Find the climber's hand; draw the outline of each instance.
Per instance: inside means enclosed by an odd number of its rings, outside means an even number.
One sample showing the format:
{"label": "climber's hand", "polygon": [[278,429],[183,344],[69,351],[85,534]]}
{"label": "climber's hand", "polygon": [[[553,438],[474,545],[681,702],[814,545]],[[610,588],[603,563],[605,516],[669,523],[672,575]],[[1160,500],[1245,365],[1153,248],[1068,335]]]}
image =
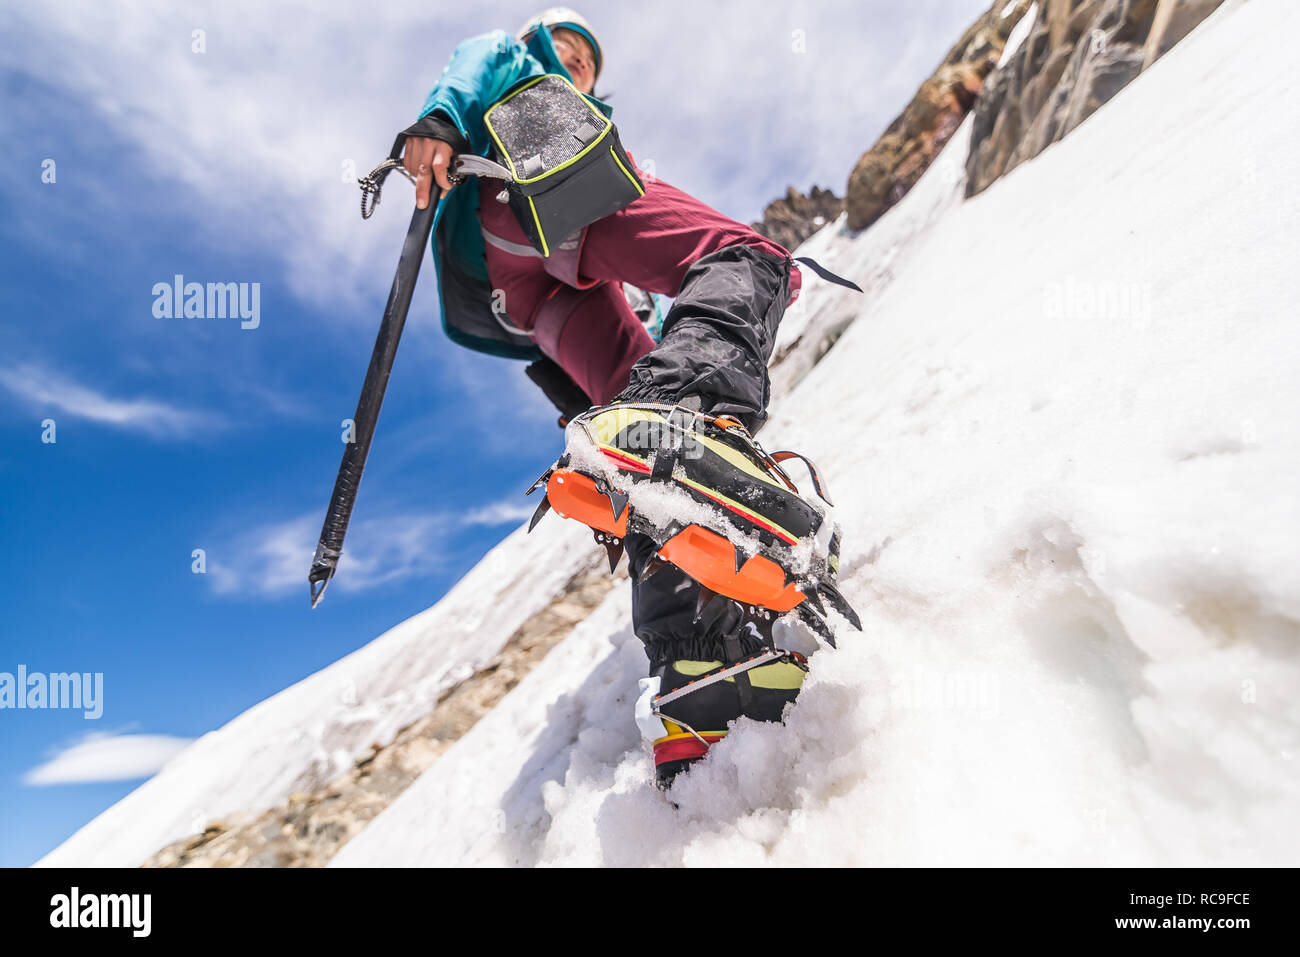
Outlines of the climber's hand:
{"label": "climber's hand", "polygon": [[408,173],[416,179],[417,208],[424,209],[429,205],[432,183],[435,179],[440,187],[440,198],[447,195],[453,185],[447,177],[453,155],[453,148],[449,143],[431,138],[411,136],[407,138],[404,148],[403,164]]}

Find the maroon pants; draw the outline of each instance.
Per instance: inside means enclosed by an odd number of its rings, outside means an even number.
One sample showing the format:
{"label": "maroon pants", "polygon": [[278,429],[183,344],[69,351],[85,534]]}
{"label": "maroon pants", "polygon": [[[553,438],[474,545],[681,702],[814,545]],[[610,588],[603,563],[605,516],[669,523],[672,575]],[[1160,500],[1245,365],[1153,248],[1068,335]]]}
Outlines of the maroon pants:
{"label": "maroon pants", "polygon": [[[531,247],[507,204],[496,201],[499,181],[480,180],[480,204],[489,279],[509,321],[531,332],[540,350],[554,360],[598,404],[606,403],[628,386],[630,367],[655,346],[622,294],[622,281],[647,291],[676,297],[689,267],[703,256],[732,245],[756,246],[784,259],[787,250],[667,183],[648,176],[637,167],[647,192],[628,207],[590,225],[579,237],[544,258]],[[790,304],[798,297],[800,286],[799,269],[790,267]]]}

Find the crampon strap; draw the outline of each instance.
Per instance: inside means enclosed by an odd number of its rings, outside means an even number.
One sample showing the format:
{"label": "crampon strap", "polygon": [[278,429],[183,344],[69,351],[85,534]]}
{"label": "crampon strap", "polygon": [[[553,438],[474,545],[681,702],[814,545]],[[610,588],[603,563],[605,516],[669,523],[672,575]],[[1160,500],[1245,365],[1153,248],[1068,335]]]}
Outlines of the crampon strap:
{"label": "crampon strap", "polygon": [[[741,435],[754,452],[759,456],[772,474],[779,479],[792,492],[798,494],[798,488],[779,463],[798,454],[790,452],[777,453],[784,458],[767,453],[749,433],[740,420],[731,415],[709,416],[700,413],[701,416],[712,421],[714,425],[725,430],[732,430]],[[797,456],[808,463],[817,493],[830,504],[823,493],[819,481],[809,461],[802,456]]]}
{"label": "crampon strap", "polygon": [[769,456],[776,464],[794,458],[801,460],[807,467],[816,492],[827,504],[833,507],[833,503],[830,499],[821,480],[819,472],[813,462],[804,455],[791,451],[777,451]]}

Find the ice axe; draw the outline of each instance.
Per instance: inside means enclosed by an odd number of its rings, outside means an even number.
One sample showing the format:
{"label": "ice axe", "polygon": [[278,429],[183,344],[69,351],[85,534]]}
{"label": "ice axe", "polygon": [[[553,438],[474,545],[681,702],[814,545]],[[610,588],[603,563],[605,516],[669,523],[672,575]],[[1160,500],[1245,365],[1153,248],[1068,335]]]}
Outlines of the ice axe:
{"label": "ice axe", "polygon": [[[316,607],[335,572],[396,353],[425,250],[428,245],[440,193],[435,184],[428,207],[413,212],[354,416],[352,440],[346,445],[309,574],[311,608]],[[362,190],[361,211],[363,219],[368,219],[378,203],[383,182],[389,172],[401,168],[400,157],[406,136],[404,132],[398,136],[388,160],[358,182]]]}

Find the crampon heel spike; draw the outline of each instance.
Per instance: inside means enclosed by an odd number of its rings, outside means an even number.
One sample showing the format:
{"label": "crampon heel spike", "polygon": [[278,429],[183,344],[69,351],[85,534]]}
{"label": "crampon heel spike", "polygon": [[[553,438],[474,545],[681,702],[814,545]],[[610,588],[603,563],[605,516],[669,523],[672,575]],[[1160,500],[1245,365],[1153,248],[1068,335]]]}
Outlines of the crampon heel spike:
{"label": "crampon heel spike", "polygon": [[624,547],[621,543],[606,543],[606,549],[609,561],[611,575],[615,572],[616,568],[624,553]]}
{"label": "crampon heel spike", "polygon": [[610,489],[605,493],[610,501],[613,516],[616,520],[622,515],[628,504],[630,498],[627,494]]}
{"label": "crampon heel spike", "polygon": [[821,616],[825,616],[825,609],[817,593],[818,587],[815,582],[805,581],[798,584],[799,590],[804,594],[806,604],[811,605]]}
{"label": "crampon heel spike", "polygon": [[528,534],[532,531],[540,521],[551,509],[551,505],[549,499],[543,496],[528,525]]}
{"label": "crampon heel spike", "polygon": [[637,584],[642,584],[657,572],[663,569],[668,564],[664,561],[656,556],[652,556],[643,568],[637,579]]}
{"label": "crampon heel spike", "polygon": [[605,548],[609,560],[611,575],[615,570],[624,553],[624,546],[621,538],[598,530],[593,530],[595,541]]}
{"label": "crampon heel spike", "polygon": [[862,626],[859,616],[835,586],[829,582],[823,582],[818,585],[820,591],[835,610],[842,616],[857,630],[862,631]]}
{"label": "crampon heel spike", "polygon": [[693,623],[698,623],[701,619],[708,605],[717,597],[717,593],[703,584],[699,585],[699,591]]}
{"label": "crampon heel spike", "polygon": [[832,648],[837,647],[833,633],[824,619],[804,603],[800,603],[795,609],[796,615],[803,622]]}

